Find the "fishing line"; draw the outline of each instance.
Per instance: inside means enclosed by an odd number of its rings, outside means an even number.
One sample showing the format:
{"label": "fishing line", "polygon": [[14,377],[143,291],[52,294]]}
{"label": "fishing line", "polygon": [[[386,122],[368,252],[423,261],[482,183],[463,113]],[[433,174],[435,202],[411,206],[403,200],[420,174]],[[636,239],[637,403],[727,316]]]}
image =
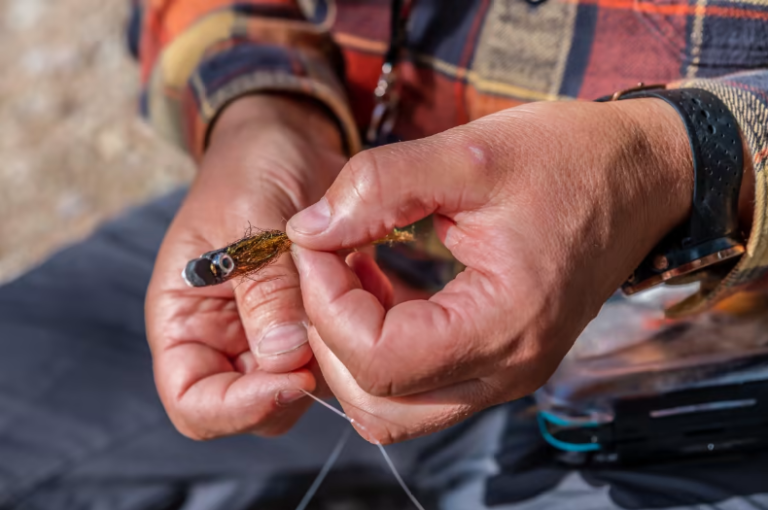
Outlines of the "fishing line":
{"label": "fishing line", "polygon": [[[378,447],[384,459],[397,481],[401,488],[409,498],[410,500],[418,510],[425,510],[405,483],[396,468],[390,457],[384,448],[379,442],[373,443]],[[368,430],[361,424],[326,402],[305,390],[301,389],[302,392],[314,400],[349,422],[351,424],[357,423],[358,427],[363,430]],[[319,474],[318,478],[322,483],[322,479]],[[321,469],[321,476],[325,476]],[[327,462],[326,465],[330,463],[332,466],[332,462]],[[296,510],[301,510],[301,508]]]}
{"label": "fishing line", "polygon": [[326,462],[299,504],[295,510],[305,510],[338,458],[347,442],[350,436],[351,430],[350,428],[345,428],[343,433]]}
{"label": "fishing line", "polygon": [[384,448],[380,443],[376,443],[376,444],[389,467],[402,489],[413,503],[419,510],[424,510],[421,504],[420,504],[404,481],[395,467],[390,457]]}

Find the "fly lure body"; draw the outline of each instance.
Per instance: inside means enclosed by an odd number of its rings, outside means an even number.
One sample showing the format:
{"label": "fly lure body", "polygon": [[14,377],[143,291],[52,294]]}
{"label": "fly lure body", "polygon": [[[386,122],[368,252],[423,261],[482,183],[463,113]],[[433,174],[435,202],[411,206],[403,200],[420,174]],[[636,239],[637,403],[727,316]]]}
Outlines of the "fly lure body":
{"label": "fly lure body", "polygon": [[[188,262],[182,275],[187,284],[192,287],[203,287],[221,284],[241,276],[247,276],[258,272],[276,260],[284,253],[288,252],[292,243],[283,231],[275,230],[258,231],[255,235],[250,233],[243,238],[226,247],[205,253],[199,257]],[[413,241],[413,232],[396,230],[374,244],[400,243]]]}
{"label": "fly lure body", "polygon": [[291,242],[284,232],[276,230],[267,230],[246,237],[224,248],[205,253],[198,258],[188,262],[183,272],[183,276],[188,285],[192,287],[204,287],[224,283],[240,276],[245,276],[259,271],[278,258],[290,248]]}

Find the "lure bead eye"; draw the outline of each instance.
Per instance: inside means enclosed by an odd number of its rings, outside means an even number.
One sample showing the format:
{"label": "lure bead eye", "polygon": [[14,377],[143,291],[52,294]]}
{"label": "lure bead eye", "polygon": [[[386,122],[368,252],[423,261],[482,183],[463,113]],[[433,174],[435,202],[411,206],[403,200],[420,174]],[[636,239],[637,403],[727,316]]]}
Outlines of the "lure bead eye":
{"label": "lure bead eye", "polygon": [[225,277],[232,273],[235,267],[234,260],[227,253],[222,253],[215,256],[214,260],[212,262],[220,269],[221,275]]}

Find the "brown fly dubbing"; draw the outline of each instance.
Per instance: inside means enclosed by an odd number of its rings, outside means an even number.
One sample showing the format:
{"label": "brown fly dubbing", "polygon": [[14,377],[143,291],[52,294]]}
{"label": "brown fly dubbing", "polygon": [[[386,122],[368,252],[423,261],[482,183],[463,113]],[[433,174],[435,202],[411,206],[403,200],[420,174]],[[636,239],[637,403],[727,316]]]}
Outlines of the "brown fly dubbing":
{"label": "brown fly dubbing", "polygon": [[[247,236],[228,247],[226,253],[235,261],[235,268],[227,277],[232,278],[256,273],[280,257],[283,253],[287,253],[290,249],[292,242],[282,230],[266,230],[253,235]],[[404,243],[413,241],[414,237],[412,232],[404,230],[395,230],[383,238],[373,243],[375,245]]]}
{"label": "brown fly dubbing", "polygon": [[234,268],[228,276],[229,279],[256,273],[277,259],[284,253],[288,252],[292,243],[284,232],[277,230],[266,230],[253,235],[247,236],[227,247],[226,252],[235,263]]}

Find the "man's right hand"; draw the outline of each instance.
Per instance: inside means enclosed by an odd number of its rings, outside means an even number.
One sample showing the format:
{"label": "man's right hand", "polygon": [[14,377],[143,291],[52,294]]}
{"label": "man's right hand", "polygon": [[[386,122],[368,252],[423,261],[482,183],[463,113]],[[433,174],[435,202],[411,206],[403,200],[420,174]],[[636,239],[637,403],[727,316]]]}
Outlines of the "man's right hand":
{"label": "man's right hand", "polygon": [[307,319],[304,313],[297,272],[287,255],[255,277],[214,287],[195,289],[186,286],[180,274],[187,261],[205,252],[222,247],[242,237],[250,224],[263,229],[283,229],[288,218],[323,196],[344,163],[338,129],[326,113],[314,103],[293,97],[255,96],[238,99],[224,111],[211,134],[210,143],[196,179],[163,242],[146,299],[147,334],[153,356],[156,384],[165,409],[180,432],[196,440],[248,432],[271,436],[288,430],[312,402],[299,390],[314,391],[318,383],[319,371],[312,369],[312,353],[307,342]]}

